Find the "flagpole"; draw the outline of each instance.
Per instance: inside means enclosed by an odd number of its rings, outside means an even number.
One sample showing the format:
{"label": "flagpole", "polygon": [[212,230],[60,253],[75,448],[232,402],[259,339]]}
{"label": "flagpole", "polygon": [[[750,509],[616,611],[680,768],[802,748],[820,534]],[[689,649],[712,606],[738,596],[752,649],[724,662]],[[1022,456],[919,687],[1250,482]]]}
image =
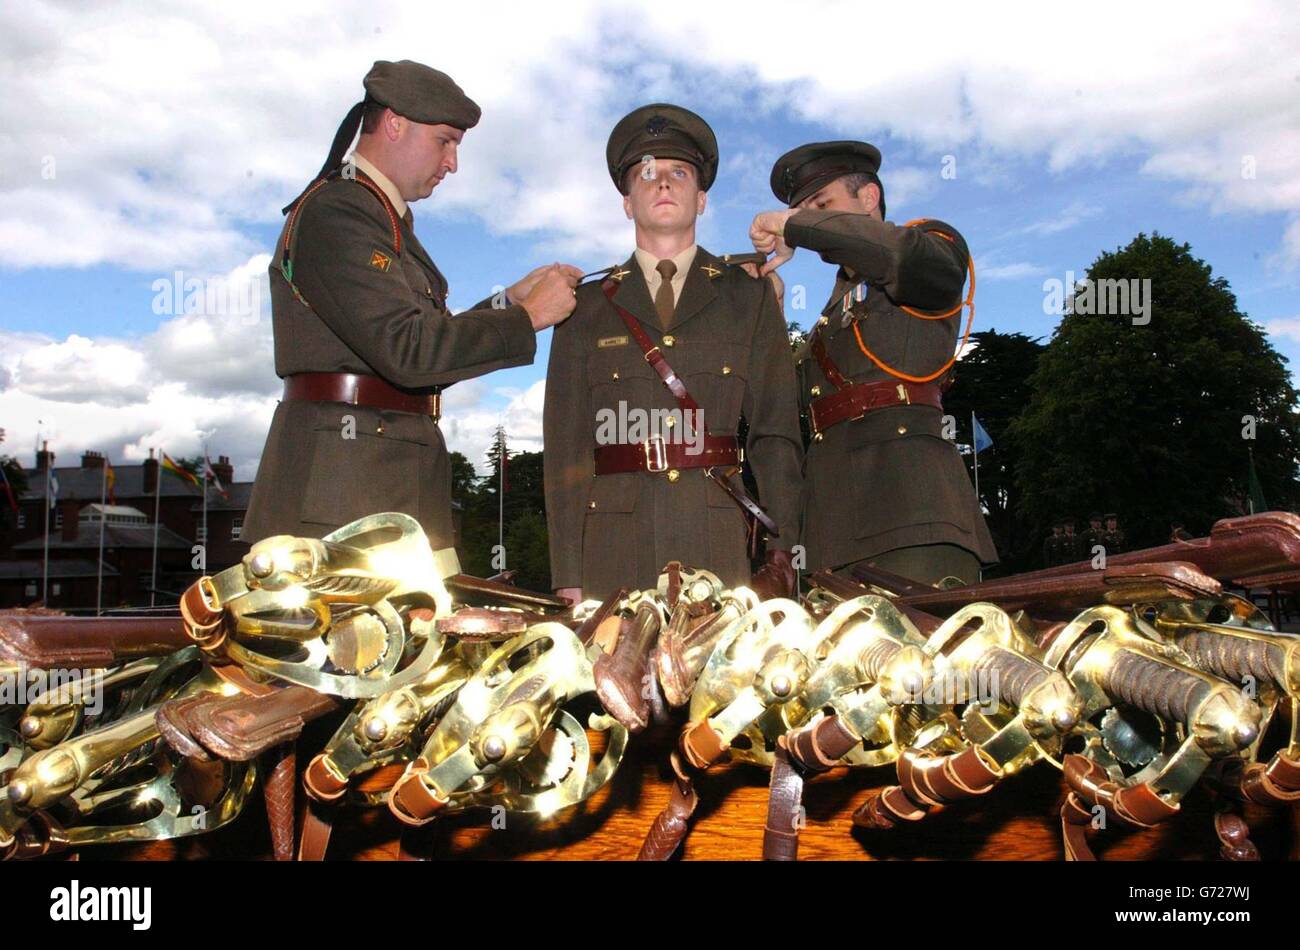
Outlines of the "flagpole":
{"label": "flagpole", "polygon": [[44,514],[45,526],[43,556],[42,606],[48,606],[48,561],[50,512],[53,507],[50,496],[51,486],[51,462],[48,450],[48,441],[44,441],[42,445],[43,457],[45,465],[45,499],[46,508]]}
{"label": "flagpole", "polygon": [[974,483],[976,499],[978,505],[980,496],[979,491],[978,468],[978,452],[976,430],[976,419],[973,409],[971,413],[972,419],[972,452],[974,464]]}
{"label": "flagpole", "polygon": [[99,535],[99,547],[97,565],[97,617],[102,613],[102,572],[104,537],[104,531],[106,516],[105,506],[106,502],[106,487],[108,459],[106,455],[101,468],[101,519]]}
{"label": "flagpole", "polygon": [[202,514],[203,528],[203,570],[206,574],[206,550],[209,544],[208,533],[208,523],[207,484],[210,465],[207,446],[205,444],[204,461],[204,467],[201,487],[203,498],[203,510]]}
{"label": "flagpole", "polygon": [[[498,551],[503,553],[504,549],[503,533],[504,515],[505,456],[505,439],[503,427],[498,426],[499,442],[499,457],[498,461],[500,481],[499,490],[499,530]],[[503,570],[506,564],[503,559]]]}
{"label": "flagpole", "polygon": [[156,474],[153,551],[151,573],[150,607],[155,606],[157,583],[157,564],[159,528],[160,489],[162,478],[162,454],[160,449]]}

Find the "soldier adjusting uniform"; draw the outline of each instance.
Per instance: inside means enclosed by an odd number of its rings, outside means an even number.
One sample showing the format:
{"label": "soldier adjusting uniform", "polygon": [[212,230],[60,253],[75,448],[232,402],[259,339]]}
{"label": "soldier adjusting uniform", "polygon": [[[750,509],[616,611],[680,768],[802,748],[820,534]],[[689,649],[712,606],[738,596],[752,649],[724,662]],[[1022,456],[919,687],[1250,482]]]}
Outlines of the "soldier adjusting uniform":
{"label": "soldier adjusting uniform", "polygon": [[[285,381],[285,395],[274,415],[243,528],[248,541],[280,533],[318,537],[360,517],[382,511],[402,511],[418,519],[435,549],[452,546],[449,458],[436,419],[436,389],[453,382],[532,361],[537,345],[529,317],[521,306],[492,309],[488,300],[453,318],[446,305],[448,283],[414,234],[412,213],[398,214],[390,184],[358,157],[358,168],[332,172],[303,194],[287,220],[270,267],[276,371]],[[446,75],[405,61],[376,63],[366,80],[367,94],[414,121],[471,128],[478,120],[478,109]],[[350,141],[361,112],[354,108],[334,144],[341,149]],[[334,153],[326,168],[339,169]]]}
{"label": "soldier adjusting uniform", "polygon": [[[941,319],[922,319],[904,312],[904,306],[932,315],[952,310],[962,298],[969,253],[961,235],[949,225],[931,220],[918,227],[904,227],[863,214],[802,209],[787,220],[783,236],[789,246],[807,248],[840,267],[833,291],[799,363],[801,401],[816,414],[817,400],[859,383],[872,404],[856,418],[850,412],[818,429],[806,460],[803,535],[810,569],[836,568],[901,550],[915,556],[878,561],[882,566],[932,584],[950,573],[974,583],[978,560],[990,564],[998,559],[967,473],[953,443],[943,437],[938,381],[915,383],[891,374],[881,363],[898,373],[923,379],[951,359],[959,333],[960,311]],[[772,188],[777,197],[792,207],[840,175],[878,170],[880,152],[865,143],[839,142],[802,146],[779,159],[772,173]],[[815,350],[819,341],[825,358],[818,360]]]}
{"label": "soldier adjusting uniform", "polygon": [[[745,520],[735,502],[697,466],[595,474],[600,419],[677,409],[677,401],[645,357],[615,306],[625,309],[654,344],[700,406],[703,425],[712,437],[734,436],[742,412],[749,423],[746,455],[756,476],[761,504],[778,526],[779,538],[768,540],[769,549],[788,550],[797,539],[801,450],[794,369],[788,337],[770,281],[755,279],[701,248],[696,248],[669,324],[660,325],[644,273],[634,254],[607,279],[579,286],[575,314],[555,329],[546,382],[545,415],[545,478],[553,587],[581,587],[586,597],[603,597],[619,587],[651,588],[667,561],[677,560],[714,571],[728,585],[750,583]],[[611,174],[619,185],[622,154],[691,158],[701,170],[701,187],[708,189],[716,163],[716,146],[701,119],[674,106],[655,106],[633,113],[611,135]],[[653,427],[646,435],[684,442],[671,428]],[[651,142],[636,136],[640,128],[650,128]],[[648,438],[652,463],[659,448]]]}

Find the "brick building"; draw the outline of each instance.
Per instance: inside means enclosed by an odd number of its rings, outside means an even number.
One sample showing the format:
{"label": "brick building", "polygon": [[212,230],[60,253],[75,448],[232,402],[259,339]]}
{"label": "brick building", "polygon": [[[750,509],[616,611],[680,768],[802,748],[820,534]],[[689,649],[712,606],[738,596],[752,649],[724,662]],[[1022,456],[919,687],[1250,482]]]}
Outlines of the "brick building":
{"label": "brick building", "polygon": [[[103,520],[103,606],[149,605],[154,541],[155,489],[158,493],[158,604],[170,604],[201,573],[213,573],[238,562],[248,547],[239,537],[252,482],[237,483],[228,458],[222,455],[212,466],[229,497],[208,486],[206,571],[197,568],[197,545],[203,544],[203,504],[198,488],[178,478],[166,476],[153,456],[139,464],[114,465],[114,503],[100,508],[104,459],[98,452],[84,452],[78,466],[55,466],[53,452],[37,451],[35,467],[24,470],[28,487],[19,497],[19,513],[5,512],[17,525],[0,548],[0,608],[40,603],[45,545],[45,516],[49,522],[49,561],[48,606],[64,608],[92,608],[96,606],[101,525]],[[47,504],[47,468],[58,483],[53,509]]]}

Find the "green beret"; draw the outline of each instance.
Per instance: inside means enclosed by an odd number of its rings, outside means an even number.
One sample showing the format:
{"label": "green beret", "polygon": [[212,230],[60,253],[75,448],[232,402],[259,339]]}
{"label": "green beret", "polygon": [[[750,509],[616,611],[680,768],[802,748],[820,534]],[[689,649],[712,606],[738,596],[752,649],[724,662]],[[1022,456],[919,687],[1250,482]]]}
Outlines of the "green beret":
{"label": "green beret", "polygon": [[481,110],[446,73],[410,60],[403,60],[398,62],[376,61],[363,81],[368,97],[413,121],[425,124],[443,124],[466,130],[474,127],[480,119]]}
{"label": "green beret", "polygon": [[881,163],[881,153],[875,146],[860,141],[836,141],[807,144],[794,149],[781,156],[773,167],[770,180],[771,188],[777,199],[788,206],[793,207],[832,181],[845,175],[864,173],[870,175],[881,191],[881,212],[884,216],[884,193],[877,176]]}
{"label": "green beret", "polygon": [[619,121],[612,131],[607,144],[606,156],[609,172],[618,190],[624,194],[624,177],[627,170],[647,157],[686,160],[698,169],[700,189],[707,191],[715,180],[718,166],[718,146],[713,130],[700,116],[682,107],[659,103],[638,108]]}

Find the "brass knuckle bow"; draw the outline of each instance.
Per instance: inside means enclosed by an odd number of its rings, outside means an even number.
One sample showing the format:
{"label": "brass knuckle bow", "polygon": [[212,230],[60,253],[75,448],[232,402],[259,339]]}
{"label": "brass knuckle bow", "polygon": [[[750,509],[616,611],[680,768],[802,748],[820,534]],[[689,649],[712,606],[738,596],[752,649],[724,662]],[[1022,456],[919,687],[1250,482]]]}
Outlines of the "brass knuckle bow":
{"label": "brass knuckle bow", "polygon": [[424,824],[439,813],[500,804],[508,812],[530,812],[546,816],[563,807],[582,801],[609,780],[622,757],[628,731],[610,717],[592,713],[585,726],[608,734],[605,753],[595,768],[583,723],[565,707],[595,692],[591,658],[571,630],[555,622],[534,624],[527,633],[497,648],[461,688],[454,703],[431,733],[420,754],[390,791],[389,807],[399,819],[408,824]]}
{"label": "brass knuckle bow", "polygon": [[[432,608],[434,617],[449,615],[452,603],[442,579],[458,569],[453,552],[433,552],[417,522],[409,516],[391,512],[364,517],[320,539],[276,536],[257,542],[241,564],[198,582],[184,598],[192,607],[192,635],[206,650],[218,652],[249,669],[344,698],[370,698],[420,680],[436,662],[445,642],[433,618],[402,612],[408,608]],[[224,627],[209,619],[218,609],[224,613]]]}

